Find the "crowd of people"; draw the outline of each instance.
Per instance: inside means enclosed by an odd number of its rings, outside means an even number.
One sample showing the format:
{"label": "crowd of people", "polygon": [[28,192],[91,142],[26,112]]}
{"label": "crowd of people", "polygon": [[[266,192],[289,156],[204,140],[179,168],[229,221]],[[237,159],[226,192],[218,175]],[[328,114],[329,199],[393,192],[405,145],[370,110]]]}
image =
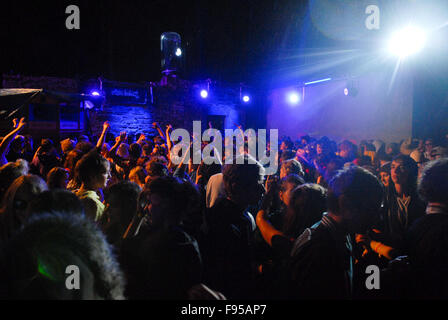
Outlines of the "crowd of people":
{"label": "crowd of people", "polygon": [[[326,137],[303,136],[296,142],[285,136],[279,143],[278,173],[266,177],[264,167],[247,153],[247,144],[242,152],[234,152],[233,161],[225,161],[228,154],[218,155],[215,164],[193,163],[175,165],[171,159],[173,143],[170,138],[171,124],[164,130],[156,123],[157,136],[129,135],[124,131],[115,137],[110,132],[110,124],[105,122],[100,137],[78,136],[59,141],[42,139],[36,149],[31,135],[22,135],[26,125],[25,119],[15,119],[10,133],[0,140],[0,194],[2,201],[0,211],[0,299],[136,299],[140,300],[279,299],[355,299],[448,298],[448,283],[445,276],[448,266],[448,140],[436,142],[431,139],[409,139],[394,143],[385,143],[379,140],[357,142],[345,140],[338,143]],[[80,271],[80,284],[75,291],[67,287],[68,266],[77,266]],[[366,267],[378,266],[380,283],[373,289],[367,285],[369,274]]]}

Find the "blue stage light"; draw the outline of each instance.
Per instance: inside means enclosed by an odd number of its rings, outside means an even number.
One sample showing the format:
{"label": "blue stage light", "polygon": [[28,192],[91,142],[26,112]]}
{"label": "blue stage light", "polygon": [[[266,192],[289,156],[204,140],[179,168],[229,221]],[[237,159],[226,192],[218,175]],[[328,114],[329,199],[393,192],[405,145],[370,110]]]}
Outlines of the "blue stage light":
{"label": "blue stage light", "polygon": [[300,101],[300,97],[298,93],[296,92],[290,92],[287,97],[288,102],[291,104],[296,104]]}

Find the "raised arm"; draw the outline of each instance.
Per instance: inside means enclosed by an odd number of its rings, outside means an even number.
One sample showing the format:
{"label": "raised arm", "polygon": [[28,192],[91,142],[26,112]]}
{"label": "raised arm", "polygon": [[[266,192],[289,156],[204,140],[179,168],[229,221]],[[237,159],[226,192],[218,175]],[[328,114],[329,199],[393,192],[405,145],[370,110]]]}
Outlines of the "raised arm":
{"label": "raised arm", "polygon": [[116,138],[116,142],[114,146],[110,149],[109,154],[112,158],[115,156],[118,148],[121,144],[122,143],[126,140],[127,136],[127,133],[125,132],[121,132],[119,137]]}
{"label": "raised arm", "polygon": [[4,137],[0,145],[0,157],[1,159],[5,158],[8,151],[11,143],[15,138],[17,135],[23,128],[26,124],[25,122],[25,118],[21,118],[18,124],[17,123],[17,119],[13,119],[14,128],[8,135]]}
{"label": "raised arm", "polygon": [[166,139],[162,130],[157,123],[158,122],[154,122],[153,124],[153,128],[155,128],[156,129],[163,140],[166,141]]}
{"label": "raised arm", "polygon": [[100,152],[103,146],[106,136],[107,132],[110,128],[110,126],[109,122],[105,121],[103,125],[103,130],[101,135],[97,143],[96,147],[99,153]]}
{"label": "raised arm", "polygon": [[166,131],[166,139],[168,150],[168,154],[170,154],[172,147],[172,142],[170,136],[170,132],[172,129],[172,127],[170,123],[168,126],[167,124]]}

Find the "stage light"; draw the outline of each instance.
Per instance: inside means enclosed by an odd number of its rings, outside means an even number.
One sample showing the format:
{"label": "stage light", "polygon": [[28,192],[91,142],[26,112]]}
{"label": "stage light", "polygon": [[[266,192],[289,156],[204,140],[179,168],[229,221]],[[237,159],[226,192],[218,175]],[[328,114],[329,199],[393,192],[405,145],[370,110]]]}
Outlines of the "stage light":
{"label": "stage light", "polygon": [[244,95],[242,99],[243,101],[243,102],[247,103],[250,102],[250,97],[248,95]]}
{"label": "stage light", "polygon": [[201,90],[200,94],[203,99],[206,99],[208,96],[208,91],[206,90]]}
{"label": "stage light", "polygon": [[326,78],[324,79],[317,80],[309,82],[308,82],[303,85],[307,86],[308,85],[320,83],[330,81],[333,79],[331,78]]}
{"label": "stage light", "polygon": [[176,56],[179,57],[182,55],[182,50],[179,48],[178,47],[175,53]]}
{"label": "stage light", "polygon": [[287,99],[290,104],[296,104],[300,101],[300,97],[298,93],[296,92],[292,92],[288,94]]}
{"label": "stage light", "polygon": [[420,51],[425,46],[426,38],[425,32],[421,29],[416,27],[409,26],[392,35],[389,42],[389,51],[400,58],[404,58],[408,56],[416,53]]}
{"label": "stage light", "polygon": [[346,87],[344,90],[344,94],[345,96],[356,97],[358,94],[359,90],[354,86],[353,85]]}
{"label": "stage light", "polygon": [[86,100],[84,103],[84,107],[89,110],[94,109],[95,106],[94,105],[91,101]]}
{"label": "stage light", "polygon": [[92,91],[91,94],[93,96],[98,96],[96,97],[101,96],[100,92],[96,91]]}

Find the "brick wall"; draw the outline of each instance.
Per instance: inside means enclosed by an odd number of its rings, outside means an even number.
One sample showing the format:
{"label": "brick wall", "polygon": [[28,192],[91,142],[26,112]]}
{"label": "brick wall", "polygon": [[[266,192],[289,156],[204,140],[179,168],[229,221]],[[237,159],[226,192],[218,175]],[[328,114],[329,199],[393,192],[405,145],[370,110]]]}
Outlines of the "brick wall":
{"label": "brick wall", "polygon": [[[207,129],[208,115],[216,115],[225,116],[224,128],[236,128],[236,124],[244,125],[245,113],[240,109],[239,96],[239,86],[213,83],[211,87],[210,97],[205,100],[200,98],[199,93],[201,89],[205,87],[206,82],[192,82],[175,78],[168,79],[164,78],[158,83],[153,84],[154,104],[135,106],[105,104],[101,110],[92,110],[88,111],[90,127],[93,135],[100,135],[104,121],[109,121],[111,125],[111,133],[117,135],[122,131],[126,131],[130,134],[144,133],[149,136],[153,136],[158,133],[152,128],[152,122],[158,122],[164,131],[167,124],[171,124],[175,128],[184,128],[192,132],[193,121],[202,121],[203,130]],[[3,88],[42,88],[56,91],[85,93],[89,82],[79,83],[72,79],[45,77],[27,77],[18,75],[10,76],[3,75]]]}
{"label": "brick wall", "polygon": [[153,88],[154,100],[154,105],[139,106],[105,105],[102,110],[93,111],[90,118],[93,135],[100,135],[104,121],[109,121],[111,125],[111,132],[117,136],[122,130],[132,134],[144,133],[148,136],[153,136],[158,134],[152,127],[152,122],[158,122],[164,131],[167,124],[171,124],[175,128],[185,128],[191,132],[193,127],[193,121],[201,121],[203,130],[207,129],[209,115],[216,115],[225,116],[225,128],[236,128],[235,123],[244,125],[245,113],[239,108],[239,88],[221,84],[213,87],[209,98],[204,100],[199,97],[199,93],[202,84],[177,79],[173,82],[157,86]]}

